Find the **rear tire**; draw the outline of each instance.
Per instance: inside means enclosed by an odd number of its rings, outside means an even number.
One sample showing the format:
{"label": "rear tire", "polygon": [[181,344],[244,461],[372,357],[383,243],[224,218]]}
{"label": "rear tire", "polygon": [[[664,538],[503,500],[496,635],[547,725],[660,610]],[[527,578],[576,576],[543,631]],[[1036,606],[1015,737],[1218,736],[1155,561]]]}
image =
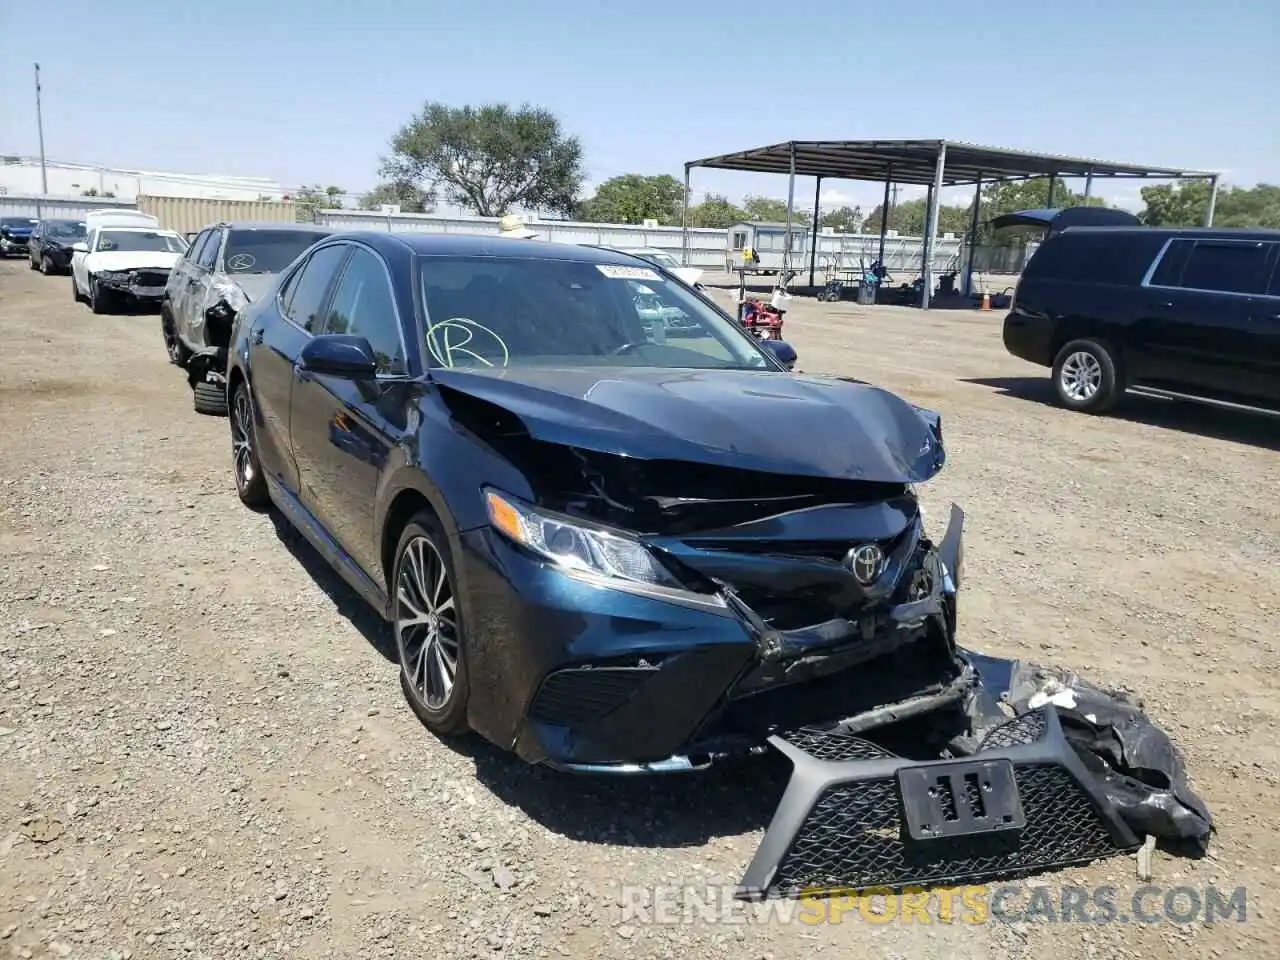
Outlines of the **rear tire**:
{"label": "rear tire", "polygon": [[1055,396],[1060,405],[1072,410],[1093,414],[1101,414],[1113,409],[1123,396],[1125,388],[1118,352],[1106,340],[1080,339],[1068,343],[1057,353],[1053,366],[1053,381]]}
{"label": "rear tire", "polygon": [[228,406],[225,388],[220,384],[205,382],[196,383],[193,389],[193,407],[196,412],[206,415],[224,417],[228,415]]}

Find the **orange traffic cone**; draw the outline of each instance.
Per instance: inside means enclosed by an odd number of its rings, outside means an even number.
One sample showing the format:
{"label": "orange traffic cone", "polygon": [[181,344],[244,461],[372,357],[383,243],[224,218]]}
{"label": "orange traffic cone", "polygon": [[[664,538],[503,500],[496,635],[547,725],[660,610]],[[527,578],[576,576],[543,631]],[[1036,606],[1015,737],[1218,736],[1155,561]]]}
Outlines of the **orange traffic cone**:
{"label": "orange traffic cone", "polygon": [[989,311],[991,307],[990,293],[984,292],[982,296],[980,310],[983,311]]}

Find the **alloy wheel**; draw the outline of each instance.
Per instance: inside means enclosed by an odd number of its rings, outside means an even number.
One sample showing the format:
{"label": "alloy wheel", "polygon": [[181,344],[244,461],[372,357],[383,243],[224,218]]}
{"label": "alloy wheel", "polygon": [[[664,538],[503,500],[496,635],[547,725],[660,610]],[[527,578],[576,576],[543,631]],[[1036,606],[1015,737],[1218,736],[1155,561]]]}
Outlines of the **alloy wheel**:
{"label": "alloy wheel", "polygon": [[1060,372],[1060,381],[1063,392],[1072,400],[1079,402],[1088,401],[1096,395],[1101,387],[1103,374],[1101,364],[1093,354],[1085,351],[1080,351],[1070,354],[1063,363]]}
{"label": "alloy wheel", "polygon": [[252,410],[247,391],[243,388],[236,391],[231,420],[234,468],[236,483],[240,490],[245,491],[255,478],[256,470],[252,447]]}
{"label": "alloy wheel", "polygon": [[448,704],[454,690],[460,647],[455,601],[443,558],[433,543],[425,536],[415,536],[404,545],[397,585],[395,629],[401,662],[408,684],[426,707],[432,710],[440,710]]}

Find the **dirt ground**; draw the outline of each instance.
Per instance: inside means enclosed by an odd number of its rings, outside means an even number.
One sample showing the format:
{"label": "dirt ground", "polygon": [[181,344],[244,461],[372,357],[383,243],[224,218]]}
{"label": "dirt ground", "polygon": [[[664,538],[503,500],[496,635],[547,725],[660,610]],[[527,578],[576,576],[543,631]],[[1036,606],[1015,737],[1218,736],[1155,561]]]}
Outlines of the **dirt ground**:
{"label": "dirt ground", "polygon": [[[1185,752],[1195,786],[1214,812],[1220,830],[1204,860],[1155,854],[1154,885],[1248,890],[1246,919],[1208,923],[870,922],[855,910],[838,922],[624,923],[619,886],[735,884],[751,858],[786,775],[766,764],[666,780],[593,781],[530,768],[481,743],[445,744],[425,732],[402,702],[386,630],[282,522],[241,509],[233,492],[227,422],[194,414],[184,376],[167,364],[155,315],[97,317],[72,301],[69,278],[43,278],[15,259],[0,268],[0,957],[649,957],[1138,958],[1280,956],[1280,787],[1277,780],[1280,720],[1280,426],[1274,421],[1137,399],[1106,420],[1052,407],[1045,372],[1008,357],[1000,342],[1000,314],[796,303],[787,328],[805,371],[851,373],[943,412],[949,466],[923,493],[934,518],[954,499],[968,511],[961,634],[973,649],[1077,667],[1097,681],[1134,687]],[[1114,884],[1120,903],[1141,885],[1131,856],[1024,881],[1020,892]]]}

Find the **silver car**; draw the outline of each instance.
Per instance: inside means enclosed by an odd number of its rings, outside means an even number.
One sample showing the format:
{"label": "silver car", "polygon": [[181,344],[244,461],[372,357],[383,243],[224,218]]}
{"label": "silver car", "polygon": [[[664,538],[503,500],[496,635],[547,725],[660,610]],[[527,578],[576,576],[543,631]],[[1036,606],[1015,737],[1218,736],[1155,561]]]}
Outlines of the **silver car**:
{"label": "silver car", "polygon": [[170,274],[161,308],[162,329],[169,358],[176,364],[185,368],[194,355],[226,350],[234,317],[239,310],[271,289],[278,275],[305,250],[332,232],[327,228],[306,224],[271,222],[235,222],[212,225],[199,232]]}

